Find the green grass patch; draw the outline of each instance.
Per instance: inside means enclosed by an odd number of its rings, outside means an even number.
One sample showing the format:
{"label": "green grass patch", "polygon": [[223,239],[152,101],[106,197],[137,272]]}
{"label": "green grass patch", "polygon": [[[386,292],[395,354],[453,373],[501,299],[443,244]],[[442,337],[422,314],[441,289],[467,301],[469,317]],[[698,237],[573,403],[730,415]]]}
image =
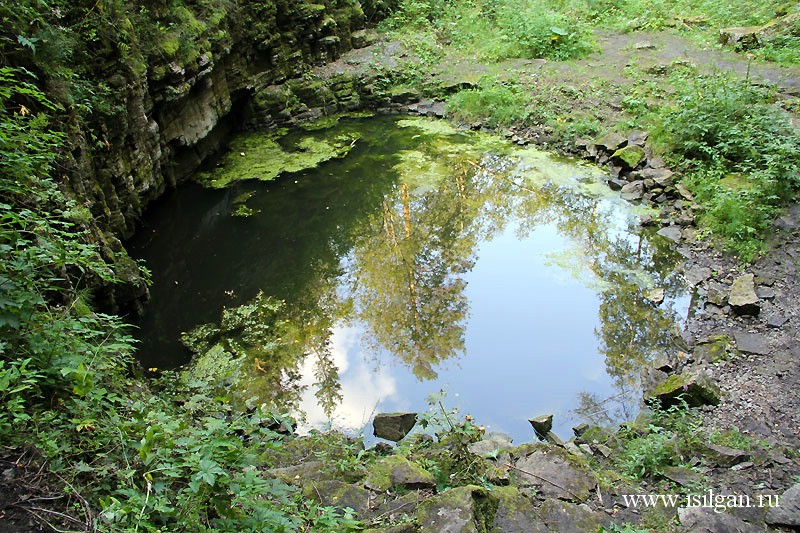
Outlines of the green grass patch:
{"label": "green grass patch", "polygon": [[509,126],[516,123],[524,123],[528,117],[529,111],[530,96],[523,88],[513,82],[499,82],[495,80],[484,80],[477,89],[462,90],[448,98],[447,103],[448,115],[454,120],[467,123],[478,122],[494,127],[501,126]]}

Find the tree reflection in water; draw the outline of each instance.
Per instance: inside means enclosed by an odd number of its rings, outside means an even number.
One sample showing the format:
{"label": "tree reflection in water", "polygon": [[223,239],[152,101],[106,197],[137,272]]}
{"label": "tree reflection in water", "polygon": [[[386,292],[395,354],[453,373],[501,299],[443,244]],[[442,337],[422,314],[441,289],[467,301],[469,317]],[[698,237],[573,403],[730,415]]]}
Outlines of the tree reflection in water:
{"label": "tree reflection in water", "polygon": [[[642,367],[658,353],[670,349],[675,337],[676,305],[684,290],[673,268],[675,256],[638,232],[627,230],[633,218],[600,186],[597,170],[551,159],[531,150],[521,150],[497,138],[426,132],[420,122],[406,121],[411,140],[382,172],[393,172],[393,184],[378,208],[362,214],[332,246],[342,253],[337,257],[319,257],[327,263],[313,272],[325,273],[305,284],[306,295],[285,305],[261,295],[241,308],[269,305],[270,311],[241,312],[237,327],[211,327],[213,334],[188,345],[198,353],[190,367],[187,380],[209,361],[209,354],[224,352],[230,360],[241,361],[232,389],[241,401],[256,399],[286,409],[297,409],[305,386],[300,370],[307,357],[314,357],[314,396],[329,418],[342,400],[338,368],[334,359],[332,337],[336,324],[364,323],[364,345],[373,351],[387,350],[422,380],[435,379],[439,368],[465,352],[465,330],[469,313],[465,276],[475,265],[480,245],[514,223],[521,238],[543,224],[551,224],[574,245],[570,254],[550,258],[599,291],[599,349],[605,357],[607,371],[620,391],[636,390]],[[583,392],[578,401],[586,411],[606,416],[615,409]],[[645,295],[654,286],[665,289],[666,303],[656,307]],[[631,405],[623,402],[618,407],[629,417]],[[573,177],[583,173],[584,184]]]}

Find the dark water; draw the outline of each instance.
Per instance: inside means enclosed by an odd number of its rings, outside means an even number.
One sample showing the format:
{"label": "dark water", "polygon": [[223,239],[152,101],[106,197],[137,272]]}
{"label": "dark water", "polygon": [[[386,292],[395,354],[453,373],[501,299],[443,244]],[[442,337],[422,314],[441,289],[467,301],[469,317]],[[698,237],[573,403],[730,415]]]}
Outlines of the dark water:
{"label": "dark water", "polygon": [[[428,409],[427,396],[446,389],[444,404],[522,442],[533,437],[526,419],[547,412],[556,413],[556,431],[567,438],[570,426],[582,420],[576,408],[600,423],[635,414],[641,393],[637,386],[643,364],[660,352],[674,350],[674,333],[688,301],[674,267],[676,256],[659,238],[639,234],[634,209],[605,189],[598,169],[512,146],[497,138],[443,130],[443,124],[386,118],[344,121],[332,129],[310,133],[320,141],[344,133],[357,140],[347,156],[270,182],[244,181],[219,191],[186,185],[150,211],[141,232],[128,244],[131,254],[145,260],[153,272],[152,300],[140,325],[140,358],[147,367],[171,368],[188,363],[193,355],[180,341],[180,335],[202,324],[215,324],[213,333],[202,337],[202,354],[189,369],[208,380],[221,379],[231,394],[306,413],[307,426],[333,426],[359,431],[375,412]],[[654,288],[665,289],[665,302],[656,306],[646,296]],[[305,134],[294,133],[280,141],[290,151]],[[250,217],[233,216],[246,196]]]}

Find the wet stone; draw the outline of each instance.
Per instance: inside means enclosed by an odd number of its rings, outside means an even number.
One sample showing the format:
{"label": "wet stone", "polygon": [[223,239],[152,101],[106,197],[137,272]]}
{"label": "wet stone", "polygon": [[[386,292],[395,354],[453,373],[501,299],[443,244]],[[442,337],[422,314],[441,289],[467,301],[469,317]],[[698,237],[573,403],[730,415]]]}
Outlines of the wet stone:
{"label": "wet stone", "polygon": [[657,232],[657,234],[670,240],[677,243],[681,240],[682,236],[682,227],[675,225],[671,226],[668,226],[661,229]]}

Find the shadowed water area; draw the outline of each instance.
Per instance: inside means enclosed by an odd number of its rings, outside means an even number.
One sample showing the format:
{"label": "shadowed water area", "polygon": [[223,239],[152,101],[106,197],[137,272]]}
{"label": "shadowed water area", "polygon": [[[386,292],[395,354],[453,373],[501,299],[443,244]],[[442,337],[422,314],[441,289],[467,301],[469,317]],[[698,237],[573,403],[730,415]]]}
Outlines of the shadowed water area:
{"label": "shadowed water area", "polygon": [[[184,365],[181,377],[188,389],[222,386],[235,405],[266,404],[285,412],[304,413],[304,427],[334,427],[359,432],[376,412],[427,410],[427,396],[447,390],[444,404],[522,442],[534,436],[526,419],[547,412],[556,413],[556,433],[568,438],[570,426],[585,419],[603,422],[635,415],[641,395],[639,381],[645,362],[673,347],[688,301],[680,276],[675,272],[676,254],[661,237],[641,234],[635,208],[607,189],[600,169],[512,144],[498,137],[453,129],[445,123],[423,119],[378,117],[343,120],[323,128],[283,135],[248,134],[232,141],[230,152],[196,183],[181,188],[150,210],[140,232],[127,246],[153,270],[152,300],[139,324],[140,359],[146,367],[172,368]],[[664,302],[652,300],[663,288]],[[274,169],[277,160],[288,173]]]}

